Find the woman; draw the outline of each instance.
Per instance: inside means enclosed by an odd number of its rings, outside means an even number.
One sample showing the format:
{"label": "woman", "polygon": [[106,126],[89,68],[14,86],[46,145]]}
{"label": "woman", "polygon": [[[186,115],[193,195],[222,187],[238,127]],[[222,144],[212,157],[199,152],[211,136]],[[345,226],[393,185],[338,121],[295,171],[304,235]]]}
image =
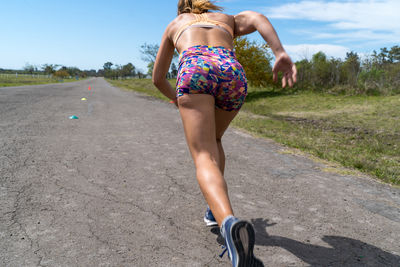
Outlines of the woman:
{"label": "woman", "polygon": [[[176,104],[180,111],[186,138],[196,169],[196,176],[202,192],[209,206],[205,218],[208,224],[213,224],[215,219],[221,229],[221,233],[225,240],[227,250],[233,266],[264,266],[261,262],[253,256],[253,249],[255,240],[253,227],[249,222],[240,220],[233,216],[233,212],[228,195],[227,185],[224,179],[225,156],[221,141],[222,136],[232,120],[238,112],[247,94],[247,84],[243,68],[237,60],[233,51],[233,38],[251,33],[257,30],[270,46],[276,58],[273,70],[273,77],[276,82],[278,71],[283,73],[282,86],[292,86],[296,81],[296,67],[284,50],[274,29],[265,16],[255,12],[247,11],[234,16],[209,11],[222,11],[221,7],[217,6],[208,0],[178,0],[178,16],[169,24],[164,33],[153,70],[153,82],[159,90]],[[180,59],[176,90],[174,90],[166,78],[175,48],[180,54]]]}

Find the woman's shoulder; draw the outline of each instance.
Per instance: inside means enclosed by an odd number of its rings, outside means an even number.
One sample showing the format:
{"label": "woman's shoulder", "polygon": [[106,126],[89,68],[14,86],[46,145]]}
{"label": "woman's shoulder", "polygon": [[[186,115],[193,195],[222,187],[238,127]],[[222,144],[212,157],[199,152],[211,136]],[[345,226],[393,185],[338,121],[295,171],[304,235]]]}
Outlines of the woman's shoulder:
{"label": "woman's shoulder", "polygon": [[235,20],[237,18],[245,17],[243,18],[250,18],[262,15],[261,13],[256,11],[246,10],[247,11],[243,11],[235,15],[234,16]]}
{"label": "woman's shoulder", "polygon": [[209,18],[214,19],[216,19],[224,21],[234,19],[234,17],[235,16],[231,15],[225,13],[215,12],[211,12],[207,13]]}
{"label": "woman's shoulder", "polygon": [[174,35],[179,29],[183,25],[191,19],[191,14],[187,13],[186,13],[178,15],[174,20],[173,20],[169,23],[166,29],[166,33],[171,39]]}
{"label": "woman's shoulder", "polygon": [[175,19],[171,21],[167,27],[167,29],[171,29],[170,30],[180,26],[189,21],[193,19],[193,15],[189,13],[184,13],[179,15],[175,18]]}
{"label": "woman's shoulder", "polygon": [[184,22],[188,20],[192,20],[194,17],[194,15],[190,13],[185,13],[178,15],[175,19],[171,21],[170,25],[177,24]]}

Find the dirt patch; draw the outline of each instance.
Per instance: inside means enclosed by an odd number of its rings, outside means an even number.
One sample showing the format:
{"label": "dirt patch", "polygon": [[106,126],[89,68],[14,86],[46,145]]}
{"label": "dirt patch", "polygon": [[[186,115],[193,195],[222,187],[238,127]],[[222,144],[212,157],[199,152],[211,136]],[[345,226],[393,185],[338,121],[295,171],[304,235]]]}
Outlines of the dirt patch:
{"label": "dirt patch", "polygon": [[253,114],[249,112],[243,112],[247,116],[254,119],[270,119],[289,122],[300,125],[308,126],[325,131],[330,131],[335,133],[339,133],[357,135],[361,138],[364,136],[374,136],[380,139],[390,140],[389,145],[396,143],[400,143],[400,133],[386,133],[379,130],[367,129],[359,127],[345,126],[339,126],[335,125],[330,121],[326,119],[314,119],[291,116],[274,115],[268,116],[263,115]]}

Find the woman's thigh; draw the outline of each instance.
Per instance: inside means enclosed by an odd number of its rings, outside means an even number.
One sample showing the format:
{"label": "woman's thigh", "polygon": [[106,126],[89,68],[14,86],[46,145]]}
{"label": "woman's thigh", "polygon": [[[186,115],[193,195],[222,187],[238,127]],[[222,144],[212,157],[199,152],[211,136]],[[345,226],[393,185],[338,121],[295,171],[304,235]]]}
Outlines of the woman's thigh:
{"label": "woman's thigh", "polygon": [[211,95],[203,94],[196,94],[192,95],[185,95],[178,98],[178,103],[185,131],[185,133],[189,146],[193,146],[193,149],[198,150],[206,145],[213,144],[216,139],[221,139],[226,130],[239,111],[226,111],[215,107],[214,103],[214,99]]}
{"label": "woman's thigh", "polygon": [[221,139],[226,130],[229,126],[231,122],[237,114],[238,114],[239,110],[235,111],[226,111],[222,109],[216,108],[215,111],[215,115],[216,133],[216,137],[217,139]]}
{"label": "woman's thigh", "polygon": [[207,94],[186,94],[178,98],[178,104],[184,128],[186,138],[191,154],[195,161],[200,154],[204,154],[211,155],[216,160],[218,160],[218,149],[216,141],[215,105],[214,97]]}

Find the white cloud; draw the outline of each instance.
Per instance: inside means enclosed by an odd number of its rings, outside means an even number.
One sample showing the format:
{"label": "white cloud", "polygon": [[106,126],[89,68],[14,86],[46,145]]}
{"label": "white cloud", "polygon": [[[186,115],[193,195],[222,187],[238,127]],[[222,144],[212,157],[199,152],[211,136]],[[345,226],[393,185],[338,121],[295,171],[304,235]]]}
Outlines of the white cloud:
{"label": "white cloud", "polygon": [[344,58],[347,52],[351,52],[349,48],[343,46],[326,44],[300,44],[298,45],[284,45],[285,49],[292,59],[294,61],[298,61],[304,59],[311,59],[312,55],[320,51],[324,52],[328,57],[340,58]]}
{"label": "white cloud", "polygon": [[334,1],[302,1],[298,3],[292,3],[283,5],[279,7],[273,7],[266,10],[269,17],[276,18],[299,19],[306,19],[318,21],[332,22],[333,27],[344,29],[363,29],[386,30],[399,30],[400,20],[399,9],[400,11],[400,1],[396,0],[359,0],[357,1],[348,1],[344,2]]}
{"label": "white cloud", "polygon": [[314,38],[323,39],[336,39],[340,40],[340,42],[352,41],[357,40],[364,40],[369,42],[370,43],[375,43],[373,42],[380,43],[384,42],[387,43],[396,42],[396,40],[400,40],[400,36],[393,36],[393,34],[389,33],[382,33],[376,32],[369,30],[361,30],[357,31],[358,30],[349,32],[321,33],[315,33],[313,34]]}
{"label": "white cloud", "polygon": [[[271,18],[286,19],[294,19],[316,21],[328,23],[328,29],[333,33],[325,35],[322,34],[313,36],[319,38],[330,37],[339,31],[348,33],[346,37],[352,39],[370,40],[375,38],[379,38],[384,35],[385,41],[400,42],[400,0],[377,0],[327,1],[314,1],[304,0],[296,3],[290,3],[279,6],[271,7],[265,9],[266,15]],[[355,31],[356,35],[351,32]]]}

